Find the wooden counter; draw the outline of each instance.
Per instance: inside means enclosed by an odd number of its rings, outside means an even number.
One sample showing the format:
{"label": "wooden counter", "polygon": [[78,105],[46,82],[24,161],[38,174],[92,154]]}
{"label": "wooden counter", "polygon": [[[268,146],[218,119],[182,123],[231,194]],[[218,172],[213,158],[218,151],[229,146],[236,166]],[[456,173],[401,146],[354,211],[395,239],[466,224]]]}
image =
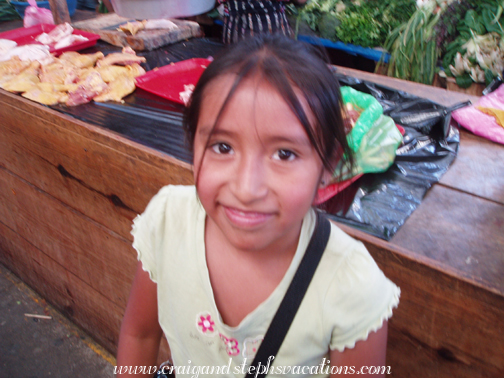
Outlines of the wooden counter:
{"label": "wooden counter", "polygon": [[[136,263],[136,254],[131,245],[131,222],[135,215],[142,212],[150,199],[164,184],[192,184],[191,166],[102,128],[78,120],[0,89],[0,261],[112,352],[116,349],[118,334]],[[458,156],[450,171],[429,192],[422,203],[389,243],[345,226],[347,232],[365,243],[385,273],[402,288],[401,302],[390,323],[388,361],[394,377],[498,377],[504,369],[504,147],[463,132]],[[444,105],[451,105],[469,97],[441,89],[342,68],[341,72],[429,98]]]}

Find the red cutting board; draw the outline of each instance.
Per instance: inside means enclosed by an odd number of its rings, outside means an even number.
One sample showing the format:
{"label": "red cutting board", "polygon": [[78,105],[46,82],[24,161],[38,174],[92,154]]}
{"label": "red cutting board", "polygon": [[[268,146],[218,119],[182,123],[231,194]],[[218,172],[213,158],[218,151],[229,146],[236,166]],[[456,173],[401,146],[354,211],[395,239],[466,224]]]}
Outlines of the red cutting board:
{"label": "red cutting board", "polygon": [[160,67],[150,71],[143,75],[136,78],[136,86],[149,92],[178,103],[184,104],[180,96],[180,92],[184,91],[184,85],[192,84],[195,85],[204,71],[211,61],[207,59],[199,58],[194,58]]}
{"label": "red cutting board", "polygon": [[[39,24],[26,28],[20,28],[1,33],[0,34],[0,39],[7,39],[15,41],[19,46],[29,44],[42,44],[35,40],[36,37],[44,32],[48,33],[56,27],[56,25],[44,24]],[[80,30],[74,29],[72,34],[81,35],[89,39],[86,41],[79,41],[69,46],[58,49],[55,49],[54,46],[50,47],[50,52],[58,55],[66,51],[77,51],[95,45],[100,36],[92,33]]]}

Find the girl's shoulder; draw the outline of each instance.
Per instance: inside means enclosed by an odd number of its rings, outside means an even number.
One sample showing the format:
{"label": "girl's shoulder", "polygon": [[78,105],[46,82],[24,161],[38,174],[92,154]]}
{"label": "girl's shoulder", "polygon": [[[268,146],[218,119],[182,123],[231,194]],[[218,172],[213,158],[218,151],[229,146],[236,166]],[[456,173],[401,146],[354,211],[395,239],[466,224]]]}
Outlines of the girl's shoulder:
{"label": "girl's shoulder", "polygon": [[322,308],[324,322],[330,330],[338,330],[331,334],[330,350],[338,349],[340,352],[346,348],[352,348],[357,340],[366,340],[369,332],[378,330],[384,321],[392,316],[393,309],[398,306],[400,295],[400,288],[387,278],[363,244],[349,236],[334,224],[332,224],[331,235],[321,262],[322,269],[316,271],[318,275],[316,288],[319,304]]}
{"label": "girl's shoulder", "polygon": [[369,290],[374,292],[376,287],[393,285],[384,274],[366,248],[363,243],[353,238],[340,229],[338,226],[331,222],[331,234],[324,254],[322,258],[322,262],[327,269],[323,270],[323,281],[332,283],[333,290],[339,291],[342,295],[344,290],[349,289],[352,295],[361,295],[366,296]]}
{"label": "girl's shoulder", "polygon": [[161,188],[157,194],[152,197],[145,210],[142,214],[137,216],[133,221],[131,233],[134,239],[133,246],[138,254],[138,259],[142,262],[144,270],[148,271],[152,280],[156,282],[158,277],[157,270],[163,251],[165,251],[170,241],[179,239],[172,236],[179,236],[185,232],[189,232],[189,225],[195,225],[200,216],[201,212],[199,204],[194,186],[176,186],[171,185]]}
{"label": "girl's shoulder", "polygon": [[188,221],[199,214],[201,206],[197,198],[196,190],[194,186],[181,186],[169,185],[162,188],[152,197],[143,213],[137,216],[133,221],[133,229],[132,234],[137,237],[141,235],[152,235],[158,233],[163,233],[168,224],[179,224],[182,219],[187,219]]}
{"label": "girl's shoulder", "polygon": [[161,188],[152,198],[146,208],[145,213],[159,211],[165,211],[169,209],[172,211],[182,210],[183,208],[192,207],[198,204],[197,196],[195,186],[173,185],[168,185]]}
{"label": "girl's shoulder", "polygon": [[338,227],[335,223],[331,222],[331,233],[327,244],[325,256],[329,257],[334,261],[338,261],[341,263],[348,263],[355,259],[362,259],[367,260],[372,258],[363,243],[350,236]]}
{"label": "girl's shoulder", "polygon": [[195,185],[166,185],[159,190],[157,194],[156,193],[150,201],[161,201],[159,200],[165,201],[175,197],[182,198],[186,197],[188,198],[193,196],[196,194]]}

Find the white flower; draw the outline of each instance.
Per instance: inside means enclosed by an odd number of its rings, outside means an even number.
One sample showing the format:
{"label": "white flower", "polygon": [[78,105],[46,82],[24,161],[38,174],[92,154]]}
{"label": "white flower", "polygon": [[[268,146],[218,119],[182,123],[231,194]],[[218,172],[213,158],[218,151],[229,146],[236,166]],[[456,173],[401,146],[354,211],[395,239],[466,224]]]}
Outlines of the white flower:
{"label": "white flower", "polygon": [[491,70],[494,75],[499,76],[502,80],[502,74],[504,71],[504,60],[500,60],[499,62],[494,62],[493,66],[492,66]]}
{"label": "white flower", "polygon": [[462,62],[464,69],[465,72],[469,72],[471,69],[473,65],[469,60],[469,57],[467,53],[463,56],[462,61]]}
{"label": "white flower", "polygon": [[485,76],[484,71],[483,71],[477,66],[475,66],[471,68],[470,72],[470,76],[472,80],[476,83],[485,83]]}
{"label": "white flower", "polygon": [[336,11],[337,13],[341,13],[341,12],[345,11],[346,7],[346,6],[343,2],[339,2],[336,6]]}
{"label": "white flower", "polygon": [[462,48],[466,49],[466,53],[471,56],[472,56],[479,50],[479,46],[476,43],[475,38],[470,38],[463,46],[462,44]]}
{"label": "white flower", "polygon": [[455,65],[456,66],[450,65],[449,67],[451,72],[454,77],[459,76],[463,74],[466,71],[464,66],[464,62],[462,56],[459,51],[457,53],[454,61]]}
{"label": "white flower", "polygon": [[479,65],[482,69],[489,69],[492,64],[493,60],[490,54],[484,54],[480,52],[482,51],[478,51],[475,55],[476,55],[476,59]]}

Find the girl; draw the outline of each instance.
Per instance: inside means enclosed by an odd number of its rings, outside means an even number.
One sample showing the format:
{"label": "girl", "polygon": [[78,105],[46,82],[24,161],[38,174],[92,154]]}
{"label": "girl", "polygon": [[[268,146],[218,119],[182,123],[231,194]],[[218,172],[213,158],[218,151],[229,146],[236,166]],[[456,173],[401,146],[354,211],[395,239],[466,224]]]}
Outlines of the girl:
{"label": "girl", "polygon": [[[223,42],[227,44],[236,42],[248,36],[252,36],[261,33],[281,33],[288,36],[292,36],[293,32],[288,22],[285,12],[284,2],[289,0],[218,0],[219,3],[223,3],[224,9]],[[305,4],[307,0],[293,0],[293,2],[299,5]]]}
{"label": "girl", "polygon": [[[338,83],[326,64],[309,46],[279,35],[263,35],[234,45],[209,65],[196,86],[184,121],[188,139],[193,147],[195,186],[166,186],[154,197],[143,214],[135,219],[132,233],[140,261],[121,329],[117,366],[154,366],[162,333],[168,340],[177,377],[203,375],[243,377],[300,262],[314,229],[315,211],[312,207],[318,189],[331,179],[333,167],[338,159],[351,156],[346,140]],[[278,369],[268,375],[328,376],[339,371],[367,373],[366,367],[385,365],[387,321],[398,302],[399,289],[383,275],[362,244],[353,240],[332,224],[329,242],[297,314],[272,366]]]}

